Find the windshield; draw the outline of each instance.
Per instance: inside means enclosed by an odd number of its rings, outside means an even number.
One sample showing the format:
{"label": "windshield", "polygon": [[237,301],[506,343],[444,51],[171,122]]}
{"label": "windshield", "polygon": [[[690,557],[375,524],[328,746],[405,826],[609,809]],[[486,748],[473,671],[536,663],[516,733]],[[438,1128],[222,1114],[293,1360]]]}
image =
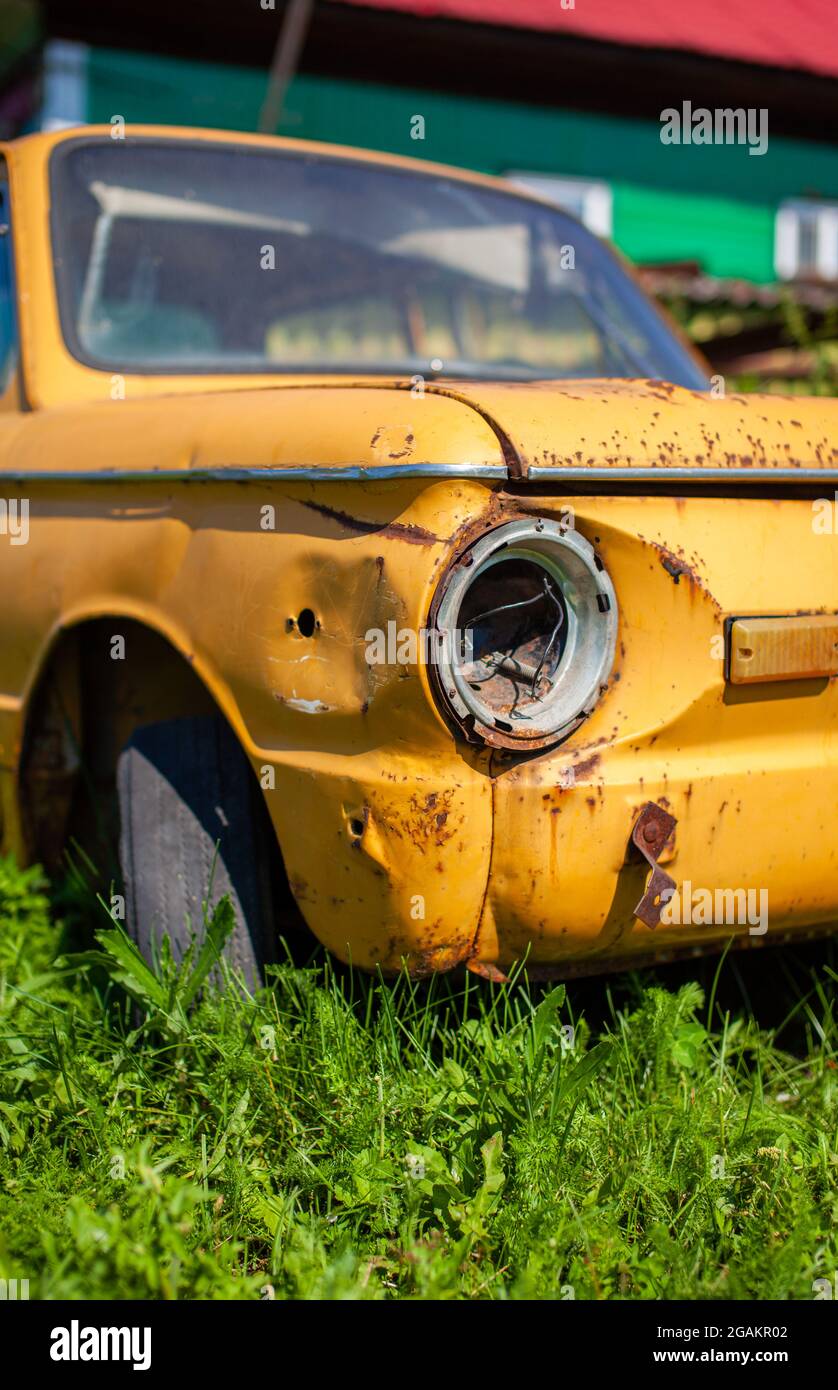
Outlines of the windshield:
{"label": "windshield", "polygon": [[157,373],[363,372],[510,380],[587,377],[652,377],[706,390],[707,382],[692,359],[604,245],[573,219],[531,200],[429,172],[387,168],[357,160],[221,144],[138,138],[130,141],[82,140],[58,146],[52,160],[54,252],[61,321],[69,349],[81,360],[106,370]]}

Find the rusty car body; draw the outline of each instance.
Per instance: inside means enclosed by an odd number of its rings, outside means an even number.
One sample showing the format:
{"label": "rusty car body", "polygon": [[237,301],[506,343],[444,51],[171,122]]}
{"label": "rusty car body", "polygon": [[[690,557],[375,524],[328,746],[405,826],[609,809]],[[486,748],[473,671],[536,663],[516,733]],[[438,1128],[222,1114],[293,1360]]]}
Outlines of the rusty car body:
{"label": "rusty car body", "polygon": [[[490,179],[389,157],[242,135],[140,128],[120,142],[93,128],[30,136],[2,148],[10,349],[0,412],[0,812],[4,850],[52,862],[60,852],[82,782],[112,779],[120,751],[143,724],[213,713],[222,717],[246,754],[267,807],[292,901],[329,951],[364,968],[506,972],[517,960],[560,975],[830,930],[838,920],[838,497],[837,401],[714,392],[695,359],[649,305],[648,338],[667,342],[661,371],[610,312],[604,348],[586,320],[584,372],[562,365],[567,343],[539,306],[579,265],[537,272],[520,257],[559,213]],[[337,342],[335,304],[304,320],[290,289],[306,278],[320,184],[307,183],[287,218],[247,202],[262,173],[237,185],[235,206],[209,190],[230,180],[201,172],[220,156],[277,161],[343,183],[348,223],[359,170],[402,181],[375,204],[383,219],[411,204],[385,248],[409,294],[416,264],[434,262],[435,307],[407,302],[370,331],[378,349],[403,331],[410,351],[312,363],[306,341]],[[229,356],[189,346],[192,320],[241,293],[219,262],[209,296],[180,313],[181,357],[139,360],[130,307],[157,292],[175,236],[206,261],[226,225],[287,299],[272,357],[245,345]],[[470,276],[488,289],[468,322],[507,315],[478,372],[451,364],[439,307]],[[660,920],[668,888],[689,883],[713,893],[767,891],[768,930],[712,919]],[[463,247],[460,224],[425,237],[420,210],[431,196],[455,201],[484,232]],[[101,310],[135,235],[157,239],[155,255],[132,262],[121,309]],[[554,355],[543,366],[506,347],[513,311]],[[339,333],[362,336],[385,312],[356,305]],[[344,253],[360,276],[360,241],[330,245],[324,278]],[[132,173],[144,148],[160,154],[158,183]],[[483,228],[483,198],[509,209]],[[562,234],[581,244],[585,230],[564,218]],[[154,330],[165,344],[174,331],[159,311]],[[375,297],[382,260],[364,292]],[[164,151],[180,152],[177,178]]]}

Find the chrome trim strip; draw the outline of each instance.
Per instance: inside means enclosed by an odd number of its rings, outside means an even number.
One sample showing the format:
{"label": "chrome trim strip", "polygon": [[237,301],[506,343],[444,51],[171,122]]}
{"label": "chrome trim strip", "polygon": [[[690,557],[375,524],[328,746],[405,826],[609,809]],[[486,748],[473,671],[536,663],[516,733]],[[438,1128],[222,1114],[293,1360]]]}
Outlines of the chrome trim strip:
{"label": "chrome trim strip", "polygon": [[448,478],[455,480],[475,478],[522,482],[632,482],[653,483],[665,487],[673,483],[724,482],[732,485],[773,483],[821,483],[838,486],[838,469],[800,468],[600,467],[576,467],[532,465],[523,478],[510,479],[506,465],[465,463],[461,465],[425,463],[378,465],[226,467],[178,469],[118,470],[0,470],[0,489],[6,484],[39,483],[137,483],[224,482],[245,483],[262,481],[279,482],[373,481],[400,478]]}
{"label": "chrome trim strip", "polygon": [[480,478],[507,480],[509,471],[505,465],[463,463],[453,464],[418,463],[413,464],[312,466],[225,467],[180,469],[118,470],[0,470],[0,488],[5,482],[92,483],[213,482],[294,481],[372,481],[379,479],[420,477],[461,479]]}
{"label": "chrome trim strip", "polygon": [[577,482],[584,481],[607,482],[650,482],[665,486],[674,482],[725,482],[736,486],[753,483],[794,482],[838,484],[838,469],[802,468],[769,468],[637,467],[575,467],[531,465],[526,476],[528,480],[540,482]]}

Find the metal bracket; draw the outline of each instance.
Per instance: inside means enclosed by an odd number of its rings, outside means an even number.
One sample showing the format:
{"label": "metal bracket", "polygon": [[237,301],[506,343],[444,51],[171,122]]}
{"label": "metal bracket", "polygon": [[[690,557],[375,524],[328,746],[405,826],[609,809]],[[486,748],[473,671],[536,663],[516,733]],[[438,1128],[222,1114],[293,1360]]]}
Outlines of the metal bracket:
{"label": "metal bracket", "polygon": [[643,895],[634,911],[634,915],[654,930],[660,923],[661,912],[676,886],[675,881],[659,867],[657,860],[677,824],[677,819],[662,807],[649,801],[642,809],[632,829],[630,838],[631,842],[650,866],[652,872]]}

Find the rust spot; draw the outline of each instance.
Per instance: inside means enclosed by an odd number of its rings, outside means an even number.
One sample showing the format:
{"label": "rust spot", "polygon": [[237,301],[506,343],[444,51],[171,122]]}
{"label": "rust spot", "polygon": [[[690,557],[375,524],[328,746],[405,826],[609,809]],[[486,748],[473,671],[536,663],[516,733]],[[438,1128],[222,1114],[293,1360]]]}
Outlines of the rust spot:
{"label": "rust spot", "polygon": [[493,982],[500,983],[508,983],[508,978],[495,964],[471,960],[467,964],[467,968],[470,972]]}
{"label": "rust spot", "polygon": [[681,562],[668,555],[663,555],[661,558],[661,563],[666,572],[672,576],[676,584],[679,582],[682,575],[689,573],[688,567]]}
{"label": "rust spot", "polygon": [[[440,793],[431,793],[424,796],[414,793],[409,800],[410,815],[398,817],[391,817],[388,822],[390,831],[400,837],[405,836],[412,841],[423,855],[428,847],[440,847],[457,834],[458,827],[456,823],[448,824],[452,814],[452,801],[455,790],[449,788]],[[444,865],[437,864],[438,872],[444,872]]]}
{"label": "rust spot", "polygon": [[686,579],[691,589],[697,589],[706,595],[720,612],[720,606],[717,601],[707,588],[694,564],[690,563],[683,555],[677,555],[659,542],[650,541],[649,543],[658,553],[660,563],[666,572],[672,577],[675,584],[679,583],[682,577]]}
{"label": "rust spot", "polygon": [[412,432],[405,437],[405,448],[401,450],[392,452],[387,456],[391,459],[398,459],[411,455],[414,439]]}
{"label": "rust spot", "polygon": [[576,777],[581,778],[589,777],[597,767],[601,761],[601,753],[594,753],[587,758],[573,765],[573,770]]}

